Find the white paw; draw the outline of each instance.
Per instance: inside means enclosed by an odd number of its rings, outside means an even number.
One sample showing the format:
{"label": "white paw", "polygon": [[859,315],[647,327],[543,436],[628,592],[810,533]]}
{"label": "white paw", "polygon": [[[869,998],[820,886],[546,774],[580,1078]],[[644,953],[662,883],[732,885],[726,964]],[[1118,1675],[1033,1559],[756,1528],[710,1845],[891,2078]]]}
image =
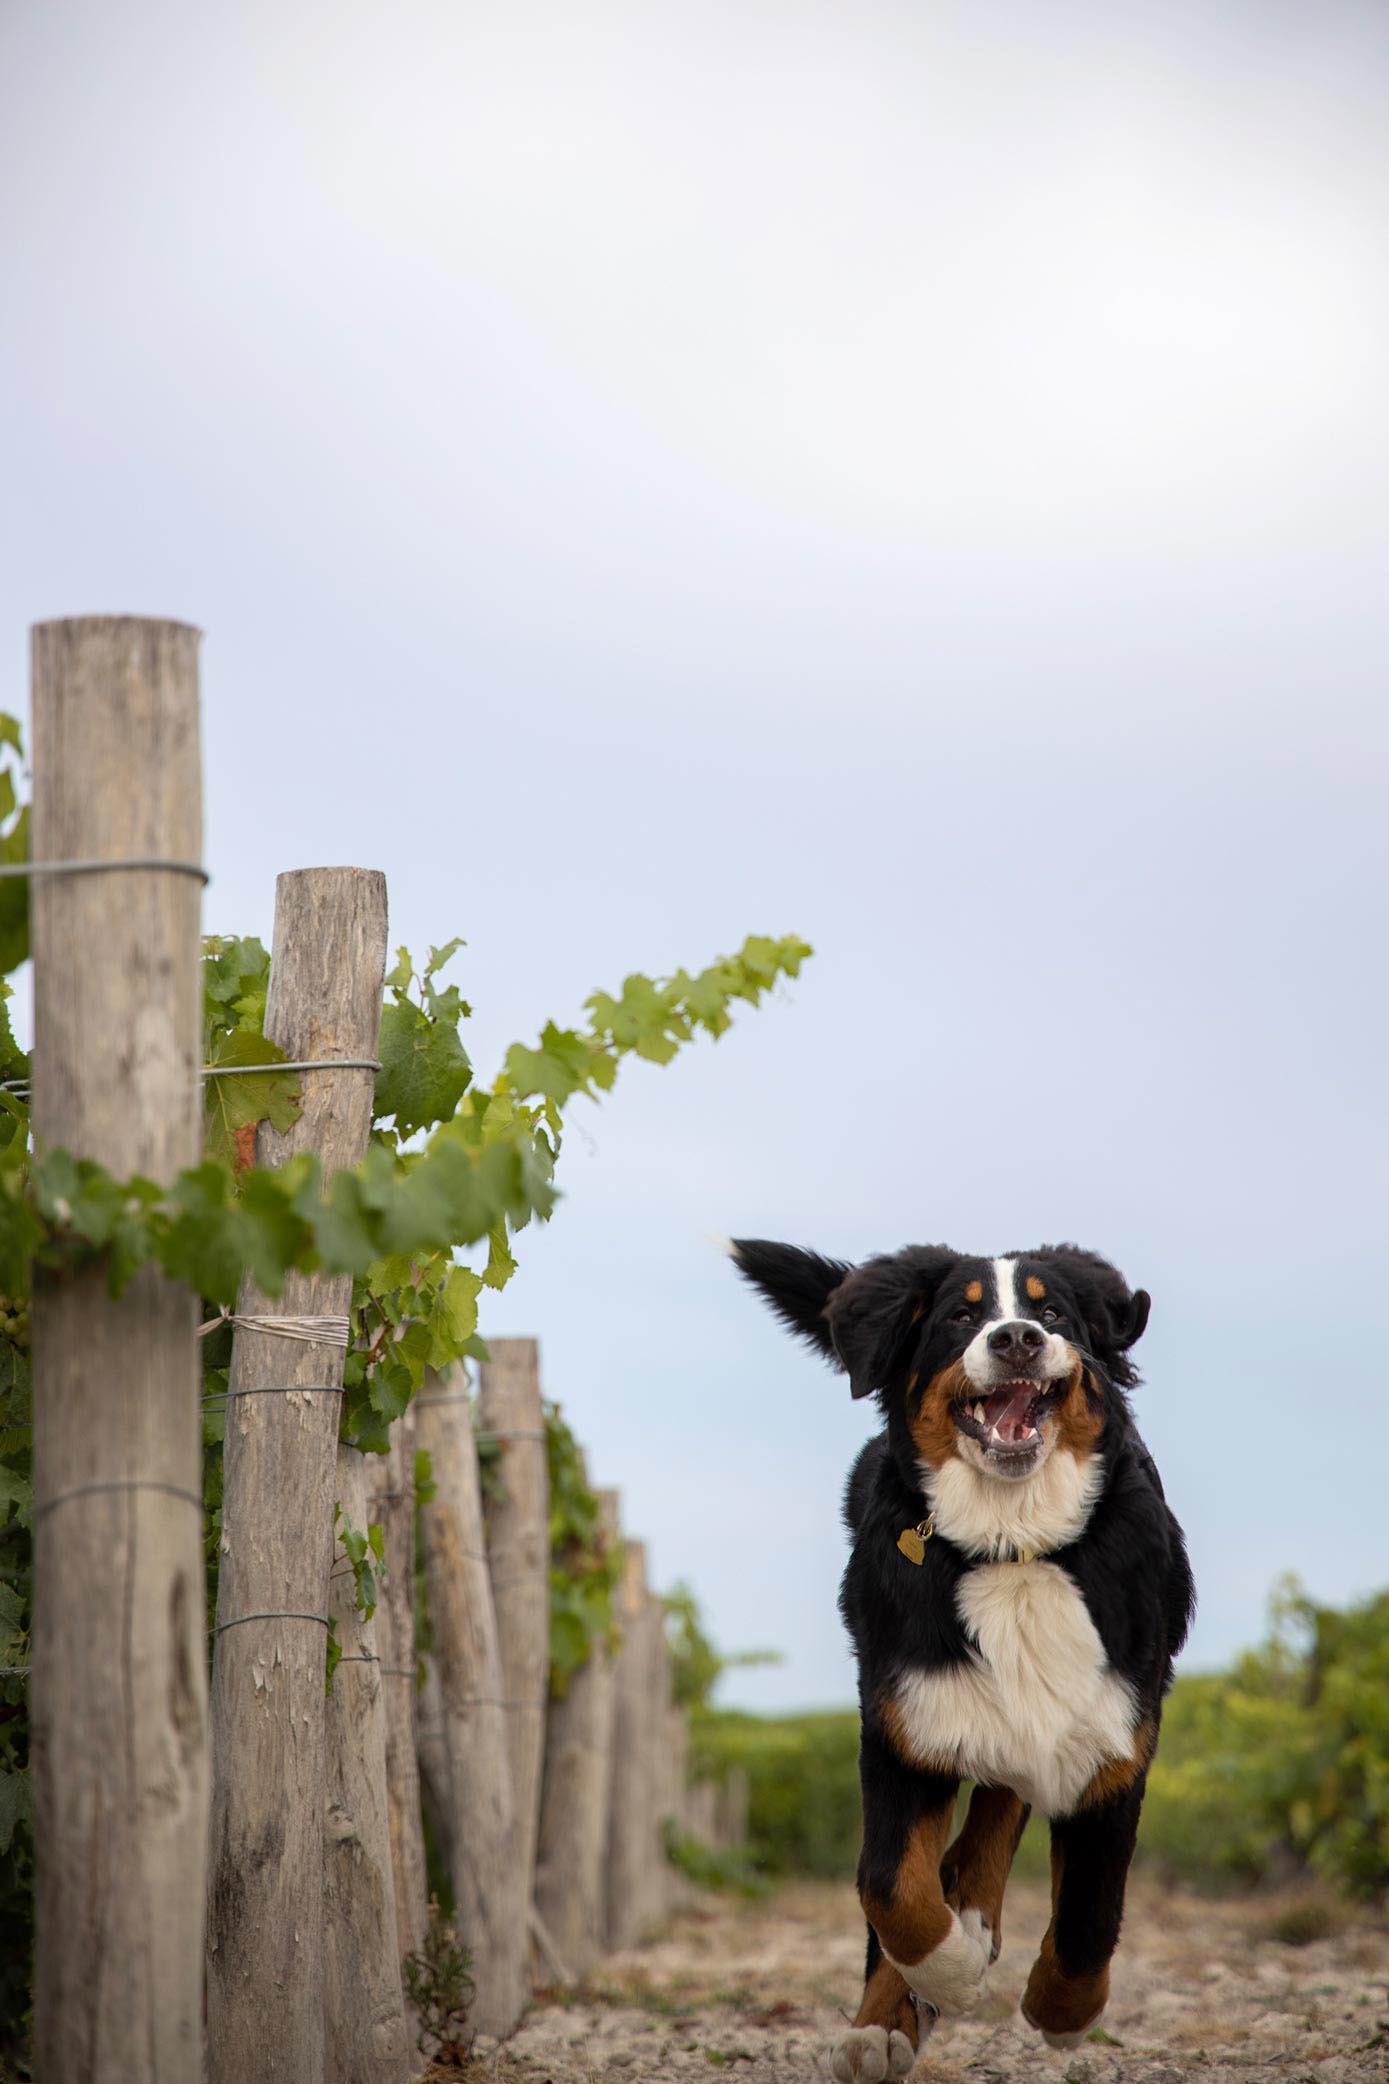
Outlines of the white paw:
{"label": "white paw", "polygon": [[1071,2051],[1082,2045],[1103,2017],[1106,2007],[1102,2007],[1081,2029],[1067,2033],[1056,2033],[1041,2029],[1042,2038],[1048,2046],[1059,2051]]}
{"label": "white paw", "polygon": [[833,2046],[830,2061],[830,2074],[837,2084],[883,2084],[883,2080],[899,2080],[908,2077],[915,2063],[916,2053],[906,2035],[895,2030],[890,2033],[881,2025],[848,2029]]}
{"label": "white paw", "polygon": [[952,1925],[943,1940],[914,1965],[893,1961],[911,1990],[944,2012],[959,2013],[974,2009],[983,1993],[985,1976],[992,1957],[992,1934],[978,1909],[969,1909],[958,1915],[952,1912]]}
{"label": "white paw", "polygon": [[1106,2007],[1102,2006],[1095,2016],[1079,2029],[1071,2032],[1053,2032],[1037,2026],[1024,2009],[1022,2015],[1028,2024],[1034,2026],[1047,2046],[1062,2052],[1072,2051],[1082,2045],[1103,2017]]}

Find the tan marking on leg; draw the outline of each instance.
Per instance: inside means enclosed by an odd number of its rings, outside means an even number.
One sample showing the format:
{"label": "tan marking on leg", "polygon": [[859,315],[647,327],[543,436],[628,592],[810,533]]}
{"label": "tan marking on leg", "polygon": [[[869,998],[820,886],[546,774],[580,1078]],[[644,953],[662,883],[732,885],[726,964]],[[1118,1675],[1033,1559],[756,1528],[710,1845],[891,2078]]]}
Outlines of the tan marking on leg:
{"label": "tan marking on leg", "polygon": [[951,1404],[965,1395],[967,1383],[961,1363],[957,1361],[933,1376],[922,1393],[918,1407],[910,1422],[910,1430],[918,1452],[931,1468],[939,1468],[947,1460],[958,1453],[958,1437],[950,1411]]}
{"label": "tan marking on leg", "polygon": [[1021,2012],[1029,2024],[1043,2032],[1063,2035],[1081,2032],[1097,2018],[1107,2003],[1110,1980],[1109,1963],[1079,1976],[1066,1976],[1056,1956],[1054,1935],[1063,1868],[1061,1849],[1053,1843],[1051,1862],[1052,1917],[1033,1964],[1021,2002]]}
{"label": "tan marking on leg", "polygon": [[926,1814],[913,1827],[894,1882],[891,1898],[885,1901],[866,1893],[862,1900],[865,1915],[874,1928],[884,1951],[898,1961],[913,1967],[953,1929],[953,1913],[945,1901],[939,1870],[953,1816],[954,1800]]}
{"label": "tan marking on leg", "polygon": [[1029,1275],[1026,1279],[1025,1286],[1028,1297],[1035,1302],[1044,1299],[1046,1292],[1044,1283],[1035,1275]]}
{"label": "tan marking on leg", "polygon": [[1025,1806],[1011,1789],[977,1786],[973,1789],[964,1826],[943,1859],[943,1878],[947,1884],[947,1900],[956,1910],[979,1909],[994,1935],[993,1953],[996,1960],[1001,1942],[1002,1909],[1007,1881],[1025,1817]]}
{"label": "tan marking on leg", "polygon": [[1126,1790],[1150,1764],[1156,1748],[1157,1728],[1152,1718],[1146,1718],[1135,1731],[1132,1756],[1126,1759],[1112,1761],[1099,1769],[1087,1784],[1075,1805],[1077,1811],[1107,1799]]}
{"label": "tan marking on leg", "polygon": [[909,1988],[897,1969],[887,1959],[881,1959],[868,1979],[854,2024],[858,2028],[873,2025],[881,2026],[890,2034],[896,2030],[906,2035],[914,2049],[918,2046],[917,2014]]}

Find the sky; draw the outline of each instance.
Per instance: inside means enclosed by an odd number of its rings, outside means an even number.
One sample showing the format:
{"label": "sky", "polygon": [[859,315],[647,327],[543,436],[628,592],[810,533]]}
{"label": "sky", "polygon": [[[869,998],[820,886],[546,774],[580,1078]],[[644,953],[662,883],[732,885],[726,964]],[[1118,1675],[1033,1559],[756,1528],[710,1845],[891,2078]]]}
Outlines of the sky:
{"label": "sky", "polygon": [[385,869],[395,942],[468,941],[459,963],[478,1071],[629,972],[696,968],[755,932],[804,934],[817,951],[794,986],[664,1069],[635,1064],[569,1136],[560,1208],[483,1327],[541,1339],[543,1372],[664,1585],[691,1582],[723,1649],[777,1648],[780,1664],[730,1672],[721,1699],[766,1710],[848,1701],[854,1676],[836,1610],[842,1480],[871,1419],[742,1289],[713,1239],[766,1234],[850,1258],[923,1240],[987,1254],[1069,1237],[1104,1252],[1154,1295],[1135,1409],[1192,1546],[1202,1605],[1187,1667],[1212,1668],[1258,1637],[1280,1571],[1339,1601],[1389,1579],[1384,1507],[1385,858],[1389,16],[1348,0],[940,0],[569,0],[221,1],[0,0],[1,707],[27,708],[27,625],[87,611],[169,615],[202,627],[208,930],[270,933],[278,870],[343,860]]}

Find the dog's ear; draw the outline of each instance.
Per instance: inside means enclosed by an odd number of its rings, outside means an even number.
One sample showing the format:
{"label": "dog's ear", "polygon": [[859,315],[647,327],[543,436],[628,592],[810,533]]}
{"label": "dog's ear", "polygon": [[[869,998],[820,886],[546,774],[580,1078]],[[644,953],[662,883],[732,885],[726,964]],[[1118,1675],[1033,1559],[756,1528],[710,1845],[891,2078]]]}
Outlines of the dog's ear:
{"label": "dog's ear", "polygon": [[849,1375],[852,1396],[857,1399],[876,1391],[889,1390],[915,1340],[916,1329],[933,1304],[940,1282],[959,1256],[945,1247],[910,1247],[897,1254],[873,1259],[857,1269],[835,1290],[826,1312],[836,1353]]}
{"label": "dog's ear", "polygon": [[1133,1371],[1124,1357],[1141,1336],[1149,1319],[1151,1298],[1143,1288],[1131,1291],[1119,1270],[1097,1254],[1069,1243],[1045,1248],[1033,1256],[1052,1262],[1075,1293],[1094,1341],[1096,1352],[1122,1380]]}
{"label": "dog's ear", "polygon": [[780,1319],[826,1358],[839,1359],[826,1316],[826,1304],[853,1269],[847,1262],[829,1259],[801,1248],[759,1239],[732,1240],[728,1248],[738,1270],[765,1296]]}

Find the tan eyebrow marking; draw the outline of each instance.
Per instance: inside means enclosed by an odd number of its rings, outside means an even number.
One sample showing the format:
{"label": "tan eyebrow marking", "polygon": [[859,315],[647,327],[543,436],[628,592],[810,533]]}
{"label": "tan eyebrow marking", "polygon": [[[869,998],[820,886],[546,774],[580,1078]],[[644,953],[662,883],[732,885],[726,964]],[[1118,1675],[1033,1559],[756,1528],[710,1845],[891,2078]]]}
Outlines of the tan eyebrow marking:
{"label": "tan eyebrow marking", "polygon": [[971,1303],[978,1303],[982,1300],[983,1290],[982,1281],[977,1279],[970,1282],[965,1289],[965,1299]]}
{"label": "tan eyebrow marking", "polygon": [[1044,1299],[1046,1292],[1044,1284],[1035,1274],[1027,1277],[1025,1284],[1027,1296],[1034,1301]]}

